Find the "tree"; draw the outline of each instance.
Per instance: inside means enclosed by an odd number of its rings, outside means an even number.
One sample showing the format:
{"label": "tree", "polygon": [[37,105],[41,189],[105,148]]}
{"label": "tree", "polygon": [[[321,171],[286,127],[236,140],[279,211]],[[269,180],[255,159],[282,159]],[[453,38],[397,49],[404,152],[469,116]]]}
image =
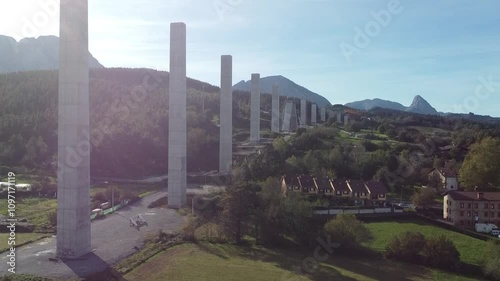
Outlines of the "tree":
{"label": "tree", "polygon": [[435,236],[428,238],[426,243],[422,251],[422,254],[426,263],[431,266],[443,269],[456,269],[460,262],[460,254],[451,240],[444,235],[439,236]]}
{"label": "tree", "polygon": [[430,174],[428,178],[428,186],[432,188],[437,190],[443,188],[443,184],[439,175],[435,172],[434,172]]}
{"label": "tree", "polygon": [[394,236],[386,246],[386,257],[408,262],[419,262],[421,259],[420,253],[425,245],[426,241],[425,237],[419,232],[411,232],[407,231],[402,233],[397,236]]}
{"label": "tree", "polygon": [[234,239],[237,244],[240,244],[246,228],[252,221],[258,200],[256,191],[259,187],[248,183],[240,185],[228,187],[224,195],[221,200],[221,205],[222,209],[221,218],[222,226],[227,234]]}
{"label": "tree", "polygon": [[472,145],[469,152],[466,156],[460,171],[459,178],[460,184],[467,189],[472,189],[475,187],[482,189],[492,186],[496,187],[500,186],[500,158],[497,156],[500,155],[500,139],[488,137],[477,143]]}
{"label": "tree", "polygon": [[437,192],[432,188],[423,188],[418,192],[414,193],[411,197],[411,200],[415,207],[420,208],[427,208],[434,203],[434,201],[437,197]]}
{"label": "tree", "polygon": [[330,236],[331,241],[340,244],[339,248],[345,250],[358,249],[362,247],[362,243],[371,240],[372,236],[369,229],[360,221],[356,219],[355,215],[339,214],[335,219],[331,220],[325,224],[324,229],[326,234]]}

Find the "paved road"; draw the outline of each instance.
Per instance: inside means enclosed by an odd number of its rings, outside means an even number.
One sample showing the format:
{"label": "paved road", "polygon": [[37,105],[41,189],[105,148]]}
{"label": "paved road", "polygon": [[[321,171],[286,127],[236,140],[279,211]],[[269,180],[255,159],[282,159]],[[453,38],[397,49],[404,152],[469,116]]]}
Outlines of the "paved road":
{"label": "paved road", "polygon": [[[184,218],[174,210],[166,209],[152,209],[146,208],[150,203],[159,198],[166,195],[166,192],[159,192],[146,197],[132,205],[119,210],[116,214],[109,215],[104,219],[94,221],[91,226],[93,252],[79,260],[54,262],[48,259],[55,256],[56,245],[55,236],[18,248],[16,252],[16,273],[31,274],[66,280],[77,277],[83,277],[95,272],[101,271],[135,252],[134,246],[139,247],[143,245],[143,241],[148,233],[157,233],[160,229],[167,232],[179,229],[184,222]],[[148,226],[145,226],[139,231],[131,227],[127,218],[132,217],[140,213],[148,222]],[[6,253],[0,253],[0,276],[7,274],[8,267]]]}

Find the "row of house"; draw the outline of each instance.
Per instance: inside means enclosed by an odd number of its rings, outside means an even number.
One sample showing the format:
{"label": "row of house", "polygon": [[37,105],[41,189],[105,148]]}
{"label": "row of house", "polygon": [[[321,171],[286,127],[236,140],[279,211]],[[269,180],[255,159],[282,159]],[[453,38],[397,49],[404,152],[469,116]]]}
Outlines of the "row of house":
{"label": "row of house", "polygon": [[373,202],[377,202],[382,203],[386,201],[387,193],[387,188],[381,182],[373,181],[351,180],[332,179],[325,177],[315,177],[307,175],[291,176],[282,176],[281,182],[283,194],[287,194],[289,192],[298,192],[308,194],[313,194],[329,196],[339,198],[352,198],[358,201],[369,200]]}

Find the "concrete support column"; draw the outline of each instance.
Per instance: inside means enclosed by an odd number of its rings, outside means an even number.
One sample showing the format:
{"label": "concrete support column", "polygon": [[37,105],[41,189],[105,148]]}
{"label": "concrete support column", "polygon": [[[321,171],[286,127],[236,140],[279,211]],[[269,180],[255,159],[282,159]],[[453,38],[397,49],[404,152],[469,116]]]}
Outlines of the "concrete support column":
{"label": "concrete support column", "polygon": [[301,100],[300,120],[300,126],[304,127],[307,126],[307,101],[305,100]]}
{"label": "concrete support column", "polygon": [[277,85],[273,85],[272,90],[272,105],[271,128],[272,132],[279,132],[280,130],[280,105],[279,90],[279,86]]}
{"label": "concrete support column", "polygon": [[320,110],[320,118],[321,122],[324,122],[322,123],[326,122],[326,108],[324,107],[323,106]]}
{"label": "concrete support column", "polygon": [[337,123],[342,124],[342,114],[341,113],[337,113]]}
{"label": "concrete support column", "polygon": [[260,82],[260,74],[251,74],[251,103],[250,138],[250,142],[259,142],[260,140]]}
{"label": "concrete support column", "polygon": [[349,117],[350,116],[346,115],[344,117],[344,125],[348,125],[349,123]]}
{"label": "concrete support column", "polygon": [[168,155],[168,206],[172,208],[181,208],[186,202],[187,169],[186,160],[186,143],[187,139],[186,116],[186,25],[183,23],[171,23],[170,30],[170,66],[169,99],[169,132]]}
{"label": "concrete support column", "polygon": [[77,258],[91,252],[90,203],[90,156],[91,144],[88,137],[89,127],[89,92],[88,17],[88,0],[60,0],[60,9],[59,95],[58,104],[58,152],[57,195],[58,202],[57,213],[57,256],[63,258]]}
{"label": "concrete support column", "polygon": [[232,132],[233,128],[232,121],[232,79],[232,56],[228,55],[223,55],[221,58],[221,84],[220,107],[220,135],[219,158],[219,173],[230,173],[232,168]]}
{"label": "concrete support column", "polygon": [[312,104],[311,107],[311,122],[312,124],[316,124],[317,122],[317,106],[316,104]]}

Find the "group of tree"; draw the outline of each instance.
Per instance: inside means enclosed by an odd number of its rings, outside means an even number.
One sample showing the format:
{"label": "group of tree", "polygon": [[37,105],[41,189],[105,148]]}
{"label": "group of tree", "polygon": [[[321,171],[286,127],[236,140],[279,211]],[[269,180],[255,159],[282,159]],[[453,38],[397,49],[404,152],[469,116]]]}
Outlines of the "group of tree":
{"label": "group of tree", "polygon": [[460,254],[451,240],[444,235],[427,237],[418,232],[404,232],[393,237],[387,245],[385,254],[387,258],[408,262],[428,265],[437,268],[449,270],[457,269],[460,264]]}
{"label": "group of tree", "polygon": [[369,230],[353,216],[340,214],[337,218],[326,222],[322,219],[312,215],[315,203],[310,202],[300,194],[293,193],[283,196],[279,181],[273,178],[269,178],[263,182],[257,183],[236,183],[230,186],[219,196],[214,201],[214,198],[201,200],[210,200],[210,204],[197,204],[200,208],[195,207],[196,217],[191,219],[185,228],[191,238],[194,234],[196,229],[207,224],[215,224],[219,226],[226,240],[239,244],[243,243],[246,236],[253,237],[258,244],[272,246],[279,246],[291,239],[298,245],[307,247],[317,244],[318,237],[322,237],[338,245],[338,250],[355,250],[361,248],[363,243],[372,238]]}

